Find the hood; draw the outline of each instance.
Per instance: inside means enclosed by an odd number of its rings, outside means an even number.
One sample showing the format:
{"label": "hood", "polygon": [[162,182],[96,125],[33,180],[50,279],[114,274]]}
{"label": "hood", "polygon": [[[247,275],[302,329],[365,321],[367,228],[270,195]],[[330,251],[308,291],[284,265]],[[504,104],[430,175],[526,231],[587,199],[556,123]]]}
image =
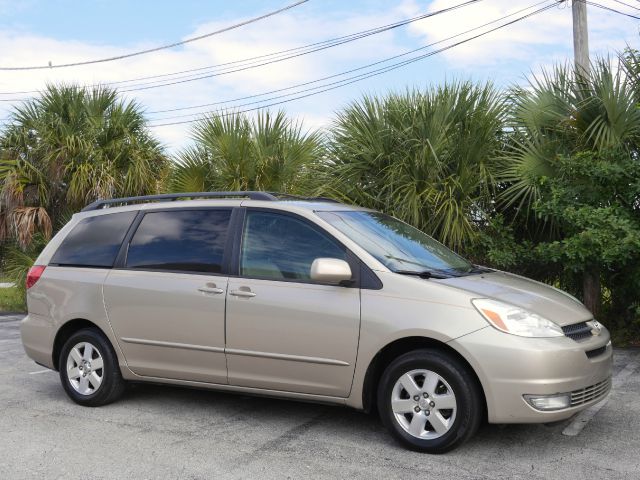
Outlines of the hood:
{"label": "hood", "polygon": [[473,293],[479,298],[489,298],[505,302],[525,309],[563,326],[592,319],[592,315],[586,307],[563,292],[550,286],[516,275],[504,272],[493,272],[489,273],[450,278],[435,281]]}

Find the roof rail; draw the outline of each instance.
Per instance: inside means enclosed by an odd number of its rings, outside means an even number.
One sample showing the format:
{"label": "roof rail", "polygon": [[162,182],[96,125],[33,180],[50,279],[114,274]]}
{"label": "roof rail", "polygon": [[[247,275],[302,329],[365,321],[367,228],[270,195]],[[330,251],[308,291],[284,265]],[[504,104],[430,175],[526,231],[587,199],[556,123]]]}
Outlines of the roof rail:
{"label": "roof rail", "polygon": [[265,192],[267,193],[277,198],[277,199],[281,198],[285,199],[307,201],[325,202],[334,203],[342,203],[337,200],[328,197],[316,196],[303,196],[291,194],[282,193],[274,192]]}
{"label": "roof rail", "polygon": [[200,198],[246,197],[252,200],[276,201],[277,197],[273,194],[267,192],[251,191],[231,191],[227,192],[200,192],[180,193],[151,195],[98,200],[86,206],[82,211],[91,211],[96,210],[114,205],[123,205],[146,202],[161,201],[173,201],[185,198],[195,199]]}

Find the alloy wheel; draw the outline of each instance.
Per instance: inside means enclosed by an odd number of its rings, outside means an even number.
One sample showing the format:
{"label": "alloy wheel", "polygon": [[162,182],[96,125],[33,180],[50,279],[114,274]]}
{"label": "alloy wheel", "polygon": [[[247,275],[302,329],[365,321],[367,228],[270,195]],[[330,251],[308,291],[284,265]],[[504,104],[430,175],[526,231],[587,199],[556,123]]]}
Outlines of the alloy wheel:
{"label": "alloy wheel", "polygon": [[430,440],[441,437],[451,429],[456,418],[457,404],[454,391],[443,377],[433,371],[422,369],[408,371],[396,381],[391,394],[391,408],[395,419],[406,432],[416,438]]}
{"label": "alloy wheel", "polygon": [[91,395],[97,391],[102,383],[104,375],[103,359],[101,353],[95,346],[88,342],[80,342],[71,349],[67,357],[66,370],[68,380],[74,390],[82,395]]}

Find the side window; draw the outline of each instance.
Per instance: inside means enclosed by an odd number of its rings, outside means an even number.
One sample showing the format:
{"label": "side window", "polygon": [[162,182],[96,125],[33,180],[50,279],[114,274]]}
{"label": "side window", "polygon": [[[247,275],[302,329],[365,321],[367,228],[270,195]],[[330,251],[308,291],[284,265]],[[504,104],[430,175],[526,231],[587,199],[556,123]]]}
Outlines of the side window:
{"label": "side window", "polygon": [[343,247],[336,243],[331,237],[303,221],[290,216],[276,213],[249,210],[246,215],[240,261],[240,272],[242,276],[266,278],[276,280],[299,280],[306,281],[310,280],[310,269],[313,261],[317,258],[324,257],[346,259],[346,253]]}
{"label": "side window", "polygon": [[126,264],[128,268],[151,270],[165,270],[193,272],[219,273],[222,269],[222,262],[231,212],[231,209],[208,209],[204,210],[188,210],[153,212],[147,213],[142,220],[129,245]]}
{"label": "side window", "polygon": [[127,231],[136,215],[136,211],[113,213],[90,217],[81,220],[65,238],[51,259],[51,264],[70,266],[111,268],[114,262]]}

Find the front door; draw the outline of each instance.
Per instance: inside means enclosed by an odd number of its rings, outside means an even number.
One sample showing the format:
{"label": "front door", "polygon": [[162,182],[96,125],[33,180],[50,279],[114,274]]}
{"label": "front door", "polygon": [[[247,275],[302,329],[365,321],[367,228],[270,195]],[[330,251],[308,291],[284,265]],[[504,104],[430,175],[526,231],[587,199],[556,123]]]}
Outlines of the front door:
{"label": "front door", "polygon": [[130,369],[138,375],[216,383],[228,383],[224,350],[225,344],[225,299],[228,277],[221,275],[231,209],[177,209],[150,211],[145,214],[130,241],[124,266],[111,270],[104,284],[104,297],[107,314]]}
{"label": "front door", "polygon": [[344,397],[349,395],[356,360],[360,323],[360,295],[358,286],[338,286],[314,283],[310,277],[310,269],[313,259],[323,257],[347,259],[346,249],[325,232],[305,219],[282,212],[250,209],[246,212],[239,258],[239,277],[229,279],[227,298],[227,357],[229,384],[275,390]]}

